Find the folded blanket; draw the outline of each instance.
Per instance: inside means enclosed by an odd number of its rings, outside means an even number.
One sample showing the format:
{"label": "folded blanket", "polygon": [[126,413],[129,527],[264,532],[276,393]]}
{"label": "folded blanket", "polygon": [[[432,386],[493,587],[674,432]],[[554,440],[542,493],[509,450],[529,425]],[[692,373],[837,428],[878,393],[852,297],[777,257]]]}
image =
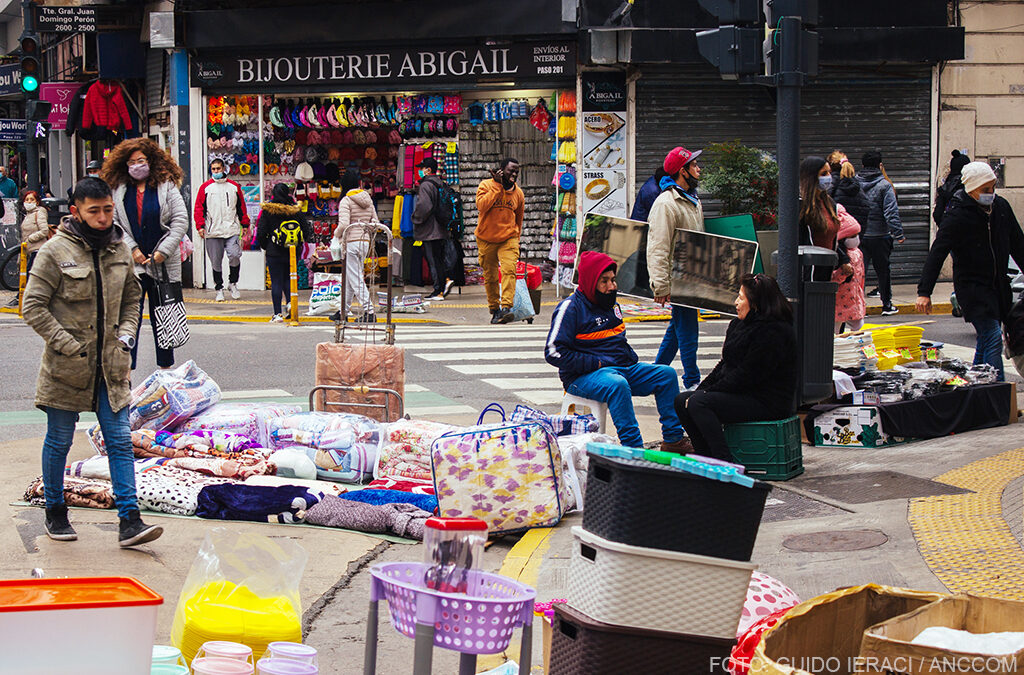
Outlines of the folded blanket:
{"label": "folded blanket", "polygon": [[432,514],[408,504],[388,504],[378,505],[356,502],[329,495],[307,511],[306,518],[307,523],[371,533],[389,533],[422,541],[425,522]]}
{"label": "folded blanket", "polygon": [[136,491],[140,509],[182,515],[194,515],[198,507],[198,497],[203,488],[210,485],[219,485],[238,482],[233,479],[205,476],[189,470],[159,464],[148,467],[136,474]]}
{"label": "folded blanket", "polygon": [[320,477],[345,480],[349,478],[332,475],[353,471],[356,480],[359,473],[370,473],[375,461],[381,434],[379,423],[365,416],[347,413],[329,412],[307,412],[276,418],[270,421],[270,444],[274,450],[290,446],[303,446],[315,450],[310,456],[322,471]]}
{"label": "folded blanket", "polygon": [[244,435],[255,440],[264,448],[270,444],[270,423],[273,419],[298,413],[302,410],[298,405],[267,403],[221,402],[209,408],[202,413],[187,420],[176,429],[180,432],[203,430],[216,430]]}
{"label": "folded blanket", "polygon": [[129,409],[129,422],[132,429],[172,429],[185,420],[202,412],[221,400],[221,387],[190,359],[174,370],[158,370],[145,379],[132,393],[133,400]]}
{"label": "folded blanket", "polygon": [[318,502],[319,498],[304,487],[296,486],[267,487],[242,484],[204,486],[199,494],[196,515],[207,518],[264,522],[295,523],[304,520],[306,510]]}
{"label": "folded blanket", "polygon": [[377,465],[374,474],[376,478],[394,478],[418,481],[433,482],[430,455],[432,444],[438,437],[457,428],[450,425],[422,420],[399,420],[387,425],[378,455]]}
{"label": "folded blanket", "polygon": [[327,495],[338,495],[348,492],[353,486],[347,486],[336,482],[284,477],[272,475],[255,475],[246,478],[244,482],[248,485],[267,486],[275,487],[287,485],[304,487],[314,493],[321,493]]}
{"label": "folded blanket", "polygon": [[416,494],[392,490],[375,489],[371,490],[367,489],[346,493],[340,498],[355,501],[379,505],[401,503],[411,504],[421,509],[432,513],[436,511],[438,504],[437,499],[434,495]]}
{"label": "folded blanket", "polygon": [[[92,479],[82,479],[69,476],[64,476],[64,502],[68,506],[109,509],[114,507],[114,497],[111,482]],[[39,477],[29,485],[24,496],[25,500],[35,506],[45,506],[44,490],[42,477]]]}
{"label": "folded blanket", "polygon": [[371,481],[366,487],[366,489],[377,489],[394,490],[419,494],[435,495],[435,489],[432,482],[399,479],[393,478],[382,478]]}

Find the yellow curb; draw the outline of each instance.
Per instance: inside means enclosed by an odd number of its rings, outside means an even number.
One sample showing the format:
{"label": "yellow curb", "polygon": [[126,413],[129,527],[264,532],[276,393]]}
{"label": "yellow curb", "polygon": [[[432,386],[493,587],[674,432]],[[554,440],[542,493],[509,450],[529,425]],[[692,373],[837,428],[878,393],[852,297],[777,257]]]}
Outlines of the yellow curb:
{"label": "yellow curb", "polygon": [[[952,303],[936,303],[932,305],[932,310],[931,314],[952,314]],[[915,304],[898,304],[894,306],[899,310],[899,314],[904,315],[919,315]],[[882,306],[871,306],[866,308],[866,315],[880,315],[882,311]]]}
{"label": "yellow curb", "polygon": [[2,313],[19,314],[18,309],[14,308],[2,307],[4,308],[0,308],[0,313]]}
{"label": "yellow curb", "polygon": [[937,477],[932,480],[974,491],[966,494],[935,496],[911,500],[908,509],[908,520],[923,558],[936,577],[953,593],[967,593],[1016,600],[1024,600],[1024,551],[1004,519],[1002,511],[1002,494],[1008,484],[1024,474],[1024,447],[976,461]]}

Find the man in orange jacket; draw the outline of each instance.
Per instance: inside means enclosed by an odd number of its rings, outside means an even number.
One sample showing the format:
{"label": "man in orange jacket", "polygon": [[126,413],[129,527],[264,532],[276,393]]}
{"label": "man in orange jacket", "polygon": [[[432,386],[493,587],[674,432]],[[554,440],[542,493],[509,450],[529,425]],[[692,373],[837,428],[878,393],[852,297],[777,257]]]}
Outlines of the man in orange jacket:
{"label": "man in orange jacket", "polygon": [[[511,309],[514,298],[516,278],[515,268],[519,258],[519,242],[522,228],[525,203],[523,191],[516,185],[519,169],[519,161],[509,158],[502,161],[499,168],[491,171],[492,178],[481,181],[476,194],[476,203],[478,211],[478,222],[475,232],[480,264],[482,269],[492,324],[504,324],[513,321]],[[500,294],[499,289],[499,268],[501,273]]]}

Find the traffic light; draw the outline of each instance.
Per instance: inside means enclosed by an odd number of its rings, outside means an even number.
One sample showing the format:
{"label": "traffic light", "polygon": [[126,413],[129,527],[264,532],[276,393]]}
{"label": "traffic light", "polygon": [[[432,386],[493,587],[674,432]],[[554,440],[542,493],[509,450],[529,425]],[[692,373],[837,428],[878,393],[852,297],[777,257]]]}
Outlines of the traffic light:
{"label": "traffic light", "polygon": [[761,18],[760,0],[698,0],[701,6],[719,20],[719,28],[700,31],[696,36],[699,51],[706,60],[719,69],[723,79],[737,79],[742,75],[754,75],[759,73],[761,68],[761,30],[759,26]]}
{"label": "traffic light", "polygon": [[21,51],[20,62],[21,86],[23,92],[28,96],[37,96],[41,78],[41,65],[38,35],[26,31],[20,38]]}
{"label": "traffic light", "polygon": [[811,77],[818,75],[819,49],[819,36],[817,32],[805,30],[805,27],[815,27],[818,22],[818,0],[764,0],[764,11],[766,19],[766,35],[763,45],[762,53],[765,66],[765,74],[770,76],[785,72],[798,72]]}

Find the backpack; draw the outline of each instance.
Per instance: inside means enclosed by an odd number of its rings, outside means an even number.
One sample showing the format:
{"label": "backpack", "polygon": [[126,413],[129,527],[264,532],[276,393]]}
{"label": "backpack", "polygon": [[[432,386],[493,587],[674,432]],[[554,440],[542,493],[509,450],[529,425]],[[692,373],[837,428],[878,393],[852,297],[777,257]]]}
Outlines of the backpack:
{"label": "backpack", "polygon": [[301,226],[297,220],[284,220],[270,236],[271,241],[279,246],[284,247],[294,246],[303,242],[303,236]]}
{"label": "backpack", "polygon": [[462,223],[460,218],[461,200],[458,193],[447,183],[443,181],[438,185],[438,198],[434,207],[434,216],[439,225],[447,230],[454,236],[460,236],[462,232]]}

